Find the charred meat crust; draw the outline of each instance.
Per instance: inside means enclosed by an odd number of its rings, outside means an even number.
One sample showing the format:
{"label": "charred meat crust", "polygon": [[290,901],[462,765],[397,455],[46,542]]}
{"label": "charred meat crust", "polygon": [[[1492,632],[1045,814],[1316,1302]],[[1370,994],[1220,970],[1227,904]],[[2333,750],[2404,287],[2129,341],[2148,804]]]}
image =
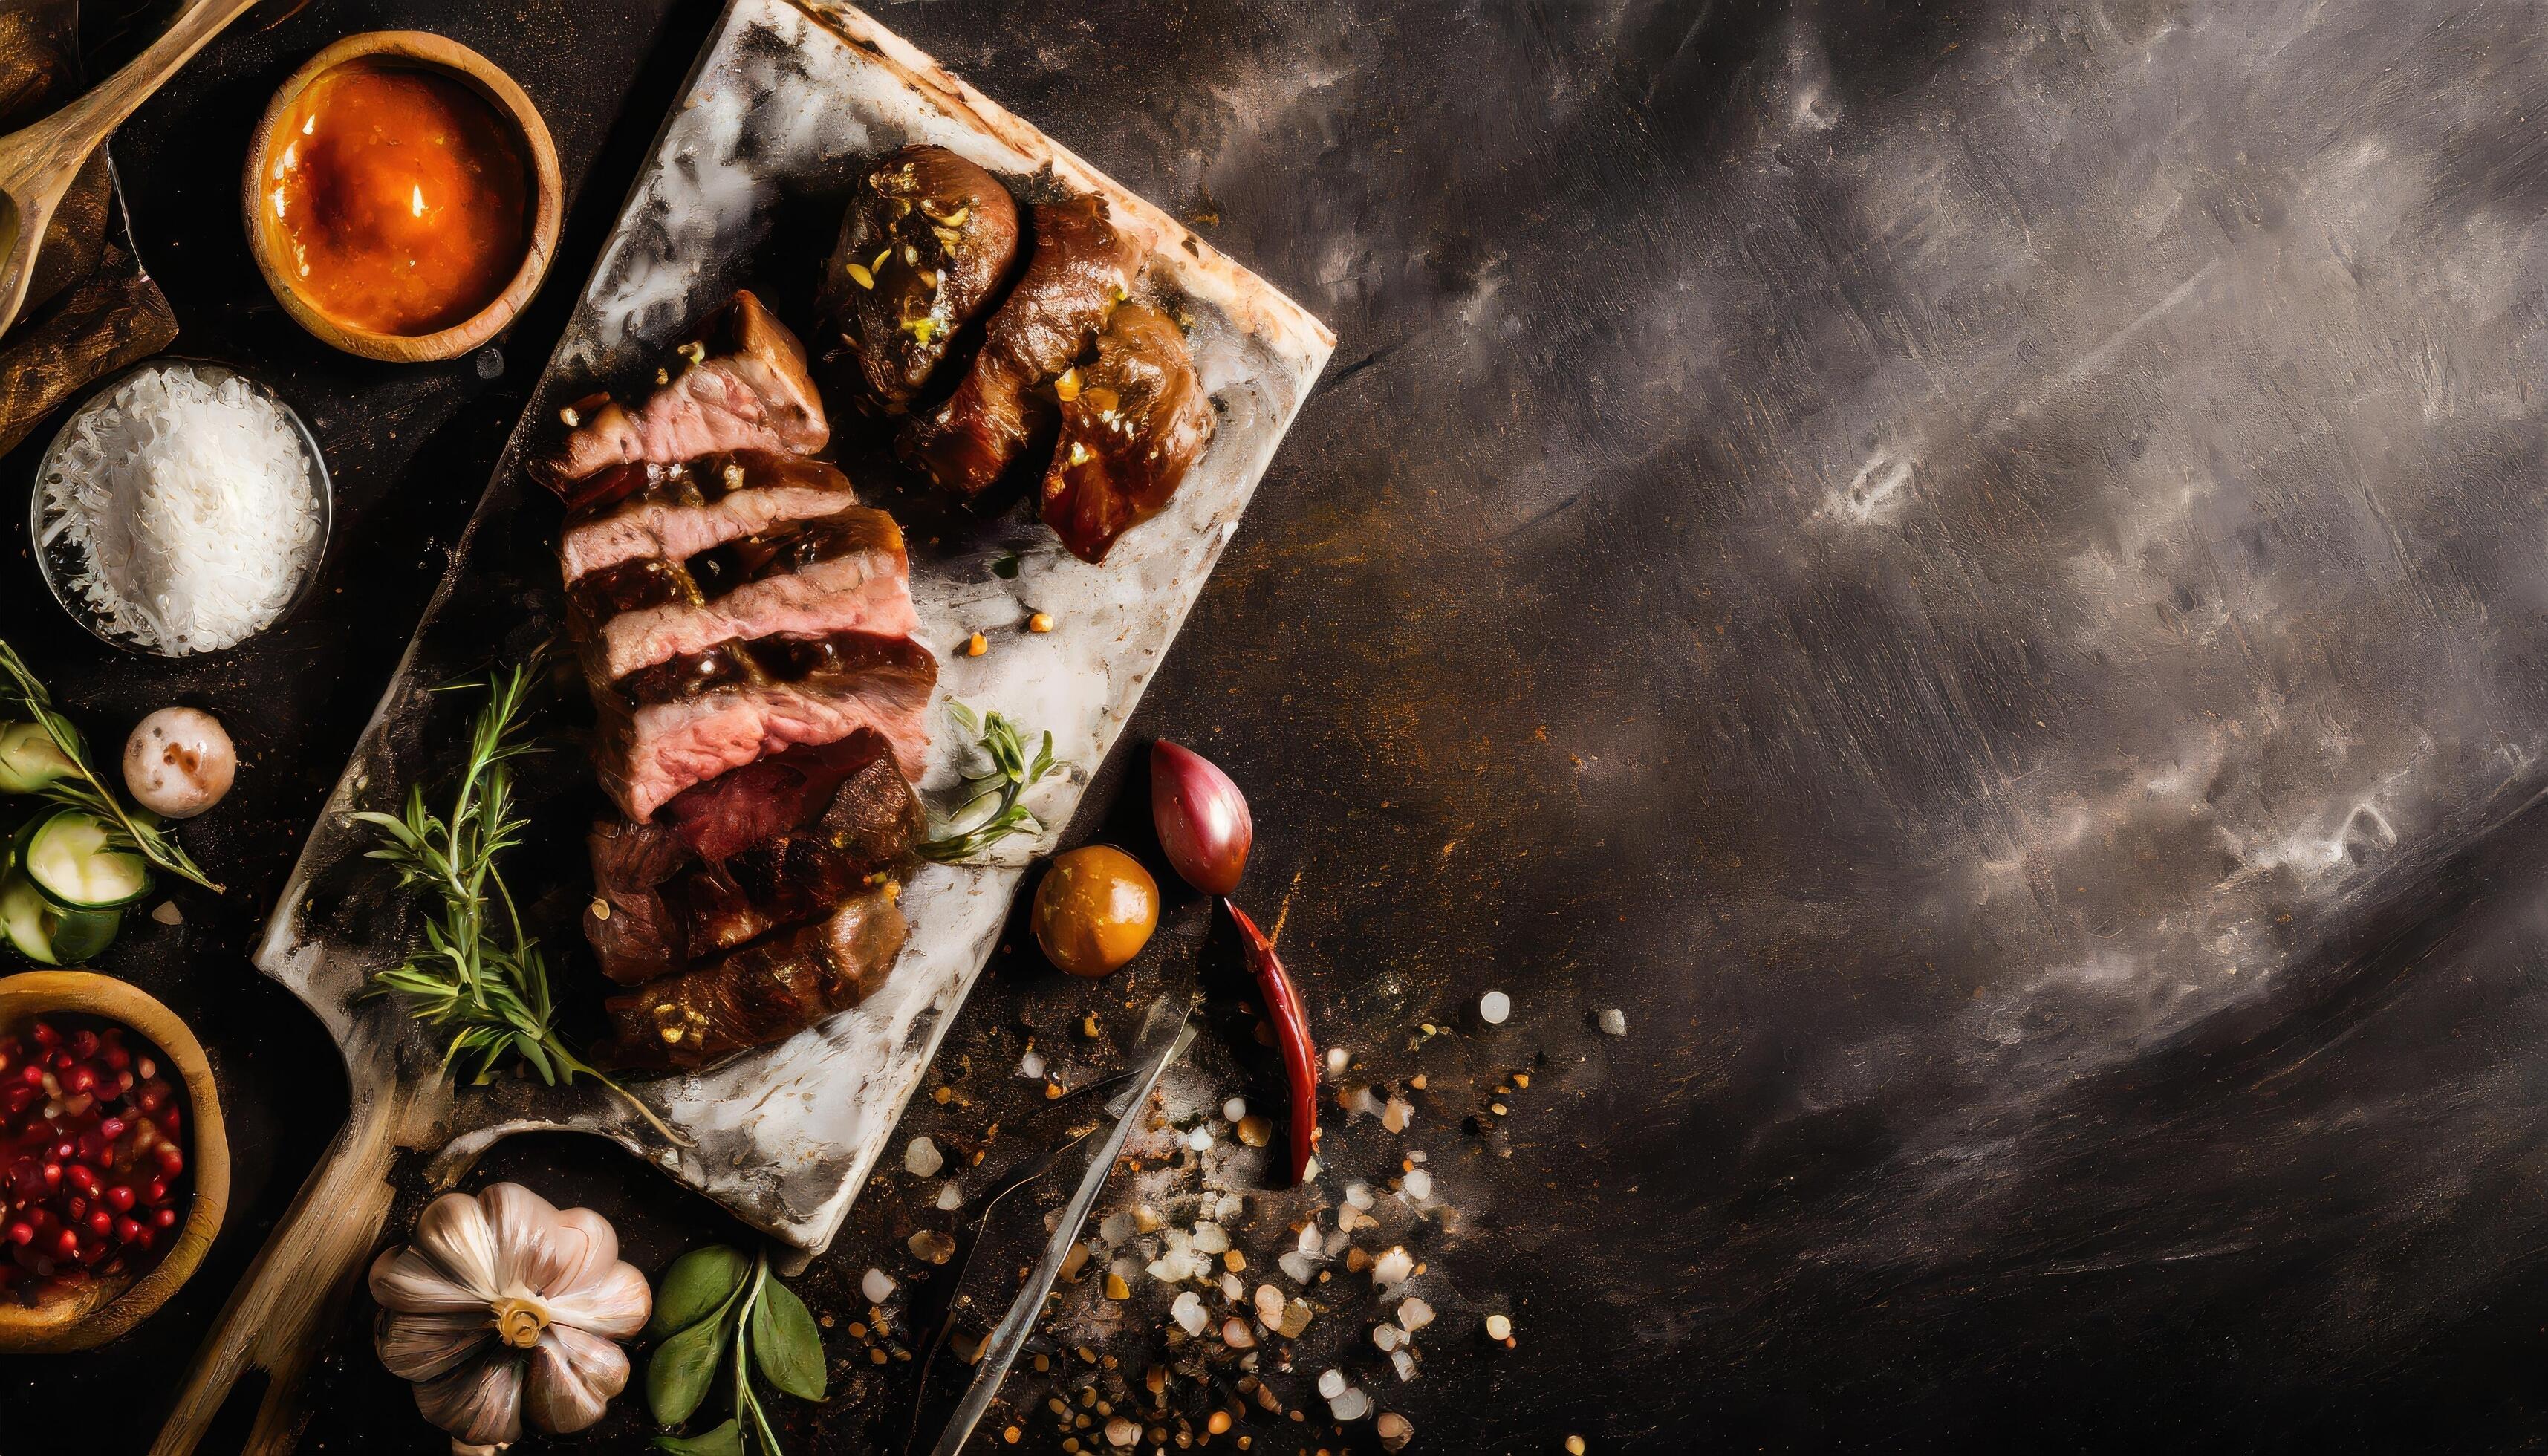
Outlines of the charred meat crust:
{"label": "charred meat crust", "polygon": [[715,961],[661,978],[605,1002],[619,1062],[628,1066],[692,1068],[792,1033],[864,1000],[887,976],[909,931],[892,889],[878,889],[844,902],[822,920],[740,949]]}
{"label": "charred meat crust", "polygon": [[988,172],[942,146],[915,143],[878,158],[860,178],[817,292],[817,313],[840,343],[825,358],[849,376],[859,402],[877,413],[901,413],[946,358],[958,332],[972,323],[996,296],[1020,249],[1016,205],[1000,182]]}
{"label": "charred meat crust", "polygon": [[1059,436],[1042,490],[1042,516],[1074,555],[1093,564],[1101,562],[1122,533],[1162,509],[1211,438],[1217,419],[1196,375],[1182,331],[1167,316],[1140,304],[1127,303],[1115,311],[1099,338],[1095,360],[1061,390]]}
{"label": "charred meat crust", "polygon": [[895,442],[899,457],[943,488],[971,499],[997,482],[1052,424],[1052,406],[1036,388],[1063,372],[1091,345],[1115,306],[1128,298],[1142,266],[1141,247],[1132,233],[1115,226],[1102,199],[1086,195],[1061,204],[1037,204],[1031,211],[1033,249],[1015,287],[986,323],[982,346],[946,404],[910,420]]}

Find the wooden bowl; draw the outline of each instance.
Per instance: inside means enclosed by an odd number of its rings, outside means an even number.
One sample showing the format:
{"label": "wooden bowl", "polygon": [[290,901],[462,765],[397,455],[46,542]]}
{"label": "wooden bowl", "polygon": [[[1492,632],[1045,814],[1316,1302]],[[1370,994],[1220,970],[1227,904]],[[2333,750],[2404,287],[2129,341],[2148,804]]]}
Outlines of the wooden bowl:
{"label": "wooden bowl", "polygon": [[[479,347],[508,325],[537,290],[554,255],[561,227],[563,180],[553,138],[530,99],[509,76],[478,52],[455,42],[423,32],[388,31],[353,35],[322,48],[280,86],[251,136],[242,188],[243,217],[251,252],[275,297],[304,328],[331,345],[363,357],[394,362],[419,362],[453,358]],[[301,95],[319,78],[343,67],[431,70],[462,81],[491,103],[498,115],[511,123],[530,169],[531,228],[525,254],[507,286],[477,315],[439,331],[417,334],[381,332],[348,324],[327,316],[302,290],[297,272],[285,266],[260,216],[261,187],[274,135]]]}
{"label": "wooden bowl", "polygon": [[224,1123],[214,1078],[200,1044],[181,1020],[156,999],[124,981],[84,970],[43,970],[0,978],[0,1035],[16,1030],[40,1015],[61,1013],[89,1014],[122,1024],[152,1045],[179,1070],[189,1097],[187,1143],[194,1185],[187,1219],[158,1260],[137,1272],[90,1282],[32,1307],[0,1295],[0,1353],[76,1351],[119,1337],[157,1310],[194,1272],[222,1228],[228,1190],[228,1156]]}

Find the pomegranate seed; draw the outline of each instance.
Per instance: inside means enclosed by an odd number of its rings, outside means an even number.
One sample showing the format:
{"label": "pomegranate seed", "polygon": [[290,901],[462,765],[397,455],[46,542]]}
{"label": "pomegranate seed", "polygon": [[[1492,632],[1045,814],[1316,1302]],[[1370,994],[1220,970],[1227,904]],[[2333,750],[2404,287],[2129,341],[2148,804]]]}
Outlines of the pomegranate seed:
{"label": "pomegranate seed", "polygon": [[83,1062],[69,1067],[61,1079],[65,1090],[75,1096],[93,1091],[98,1081],[95,1071]]}
{"label": "pomegranate seed", "polygon": [[162,1110],[158,1120],[161,1132],[171,1138],[177,1133],[181,1119],[181,1107],[173,1102]]}
{"label": "pomegranate seed", "polygon": [[148,1205],[155,1206],[165,1203],[167,1198],[167,1188],[165,1182],[154,1177],[145,1186],[142,1193],[142,1201]]}
{"label": "pomegranate seed", "polygon": [[51,1190],[59,1187],[63,1178],[63,1168],[59,1162],[48,1162],[43,1165],[40,1176],[46,1189]]}
{"label": "pomegranate seed", "polygon": [[70,1048],[75,1055],[83,1059],[93,1056],[99,1047],[101,1041],[94,1030],[82,1029],[71,1037],[68,1044]]}
{"label": "pomegranate seed", "polygon": [[39,1046],[49,1048],[59,1044],[60,1038],[58,1033],[46,1022],[40,1020],[33,1025],[32,1035]]}
{"label": "pomegranate seed", "polygon": [[83,1221],[86,1217],[88,1210],[88,1202],[83,1196],[74,1195],[67,1201],[66,1212],[68,1219],[75,1223]]}
{"label": "pomegranate seed", "polygon": [[19,1079],[27,1085],[33,1087],[41,1087],[46,1080],[46,1074],[41,1062],[31,1061],[19,1072]]}
{"label": "pomegranate seed", "polygon": [[155,1235],[151,1228],[136,1227],[136,1232],[130,1241],[137,1250],[148,1251],[155,1241]]}
{"label": "pomegranate seed", "polygon": [[144,1113],[155,1113],[169,1101],[170,1089],[167,1084],[153,1080],[147,1080],[136,1097],[137,1107]]}
{"label": "pomegranate seed", "polygon": [[154,1079],[156,1075],[156,1066],[152,1058],[145,1055],[136,1058],[135,1065],[139,1076],[146,1081]]}
{"label": "pomegranate seed", "polygon": [[63,1228],[55,1234],[51,1244],[51,1248],[55,1257],[65,1259],[77,1257],[79,1243],[76,1233],[68,1228]]}
{"label": "pomegranate seed", "polygon": [[66,1170],[66,1178],[84,1193],[94,1196],[101,1190],[102,1182],[94,1169],[83,1163],[71,1163]]}
{"label": "pomegranate seed", "polygon": [[115,1227],[115,1216],[102,1207],[91,1212],[84,1222],[89,1228],[101,1238],[111,1233]]}
{"label": "pomegranate seed", "polygon": [[127,1130],[127,1125],[123,1119],[116,1117],[108,1117],[100,1121],[95,1130],[98,1137],[104,1141],[110,1143],[123,1136]]}
{"label": "pomegranate seed", "polygon": [[176,1211],[170,1208],[160,1207],[153,1212],[151,1222],[156,1228],[173,1228],[177,1221]]}
{"label": "pomegranate seed", "polygon": [[36,1235],[36,1230],[32,1224],[24,1221],[10,1223],[6,1229],[6,1237],[12,1242],[22,1246],[32,1244]]}
{"label": "pomegranate seed", "polygon": [[182,1172],[185,1165],[185,1157],[173,1142],[163,1142],[154,1151],[164,1176],[174,1178]]}
{"label": "pomegranate seed", "polygon": [[136,1200],[135,1190],[129,1186],[119,1185],[106,1190],[105,1201],[118,1213],[128,1213],[135,1207]]}
{"label": "pomegranate seed", "polygon": [[55,1071],[65,1071],[75,1063],[76,1059],[66,1050],[60,1050],[53,1053],[49,1059],[52,1067]]}
{"label": "pomegranate seed", "polygon": [[128,1216],[115,1221],[113,1225],[115,1235],[119,1242],[130,1244],[144,1234],[143,1226]]}
{"label": "pomegranate seed", "polygon": [[131,1052],[118,1044],[106,1048],[103,1059],[110,1069],[121,1071],[129,1067],[133,1060]]}
{"label": "pomegranate seed", "polygon": [[77,1155],[77,1144],[73,1139],[65,1138],[54,1143],[51,1150],[53,1158],[58,1161],[67,1161]]}

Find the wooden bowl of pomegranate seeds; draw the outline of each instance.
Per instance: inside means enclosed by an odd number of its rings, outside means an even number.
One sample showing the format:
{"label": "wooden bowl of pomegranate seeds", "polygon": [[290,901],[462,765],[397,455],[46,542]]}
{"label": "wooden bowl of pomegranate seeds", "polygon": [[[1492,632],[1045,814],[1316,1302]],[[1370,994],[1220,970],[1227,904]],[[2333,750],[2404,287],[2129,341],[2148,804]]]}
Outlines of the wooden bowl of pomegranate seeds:
{"label": "wooden bowl of pomegranate seeds", "polygon": [[211,1069],[196,1038],[166,1006],[126,982],[91,972],[46,970],[0,978],[0,1352],[69,1351],[95,1346],[119,1336],[151,1315],[190,1277],[218,1233],[227,1204],[228,1162],[225,1131]]}

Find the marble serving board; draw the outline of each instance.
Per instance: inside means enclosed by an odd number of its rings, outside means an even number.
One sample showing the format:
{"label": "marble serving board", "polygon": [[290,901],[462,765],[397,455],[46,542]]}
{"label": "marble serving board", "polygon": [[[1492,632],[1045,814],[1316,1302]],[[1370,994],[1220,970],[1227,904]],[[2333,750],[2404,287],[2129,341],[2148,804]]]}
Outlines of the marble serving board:
{"label": "marble serving board", "polygon": [[[638,394],[685,328],[744,283],[764,290],[800,333],[811,333],[802,307],[829,231],[773,238],[787,215],[833,224],[860,161],[911,140],[947,144],[1033,195],[1094,190],[1155,243],[1152,275],[1192,318],[1194,355],[1220,415],[1217,435],[1167,512],[1125,536],[1102,569],[1075,561],[1021,508],[992,521],[934,516],[918,499],[884,500],[907,519],[922,639],[941,660],[940,694],[1052,733],[1056,753],[1075,767],[1029,800],[1046,826],[1063,826],[1185,618],[1334,341],[1307,312],[853,8],[815,0],[732,0],[683,89],[448,572],[298,864],[255,959],[318,1010],[348,1054],[360,1120],[382,1077],[409,1087],[439,1077],[439,1043],[387,1000],[361,997],[369,975],[399,959],[416,932],[410,908],[361,856],[372,844],[353,810],[389,807],[448,771],[462,709],[434,686],[533,650],[554,633],[562,611],[554,548],[561,510],[518,467],[553,434],[557,408],[601,386]],[[497,1138],[527,1129],[576,1129],[611,1138],[788,1244],[819,1252],[835,1233],[990,951],[1037,844],[1018,839],[984,864],[926,867],[906,887],[910,942],[883,989],[864,1005],[793,1038],[697,1073],[634,1084],[639,1095],[695,1145],[674,1148],[605,1092],[511,1079],[464,1091],[395,1136],[449,1176]],[[580,827],[601,804],[579,754],[565,747],[521,772],[536,828],[507,870],[558,942],[591,889],[580,852]],[[932,758],[922,788],[942,802],[956,780],[957,737],[934,703]],[[561,997],[596,1002],[607,988],[580,953],[560,956]],[[979,659],[961,651],[976,630],[998,644]],[[1048,635],[1022,629],[1034,609],[1056,618]]]}

